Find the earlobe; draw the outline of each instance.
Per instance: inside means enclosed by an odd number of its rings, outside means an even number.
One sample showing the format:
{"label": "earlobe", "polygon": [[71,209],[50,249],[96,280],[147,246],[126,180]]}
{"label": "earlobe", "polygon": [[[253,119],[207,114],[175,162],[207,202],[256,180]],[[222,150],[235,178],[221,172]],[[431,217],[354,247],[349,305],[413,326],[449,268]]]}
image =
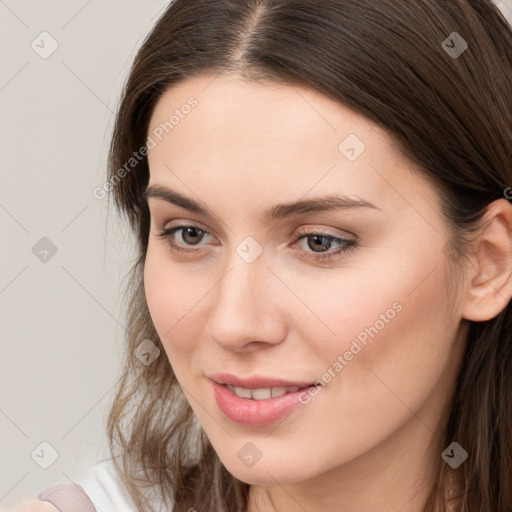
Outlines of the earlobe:
{"label": "earlobe", "polygon": [[512,295],[512,204],[505,199],[500,199],[491,203],[483,217],[482,228],[474,244],[475,248],[469,269],[469,285],[462,313],[463,318],[473,321],[486,321],[495,317],[504,309],[511,299]]}

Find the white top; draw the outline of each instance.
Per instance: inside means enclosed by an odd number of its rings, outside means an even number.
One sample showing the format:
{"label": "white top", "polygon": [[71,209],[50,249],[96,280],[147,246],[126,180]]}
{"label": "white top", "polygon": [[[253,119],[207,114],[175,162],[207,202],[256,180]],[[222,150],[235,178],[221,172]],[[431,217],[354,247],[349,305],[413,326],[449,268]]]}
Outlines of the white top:
{"label": "white top", "polygon": [[[77,463],[74,469],[75,476],[72,481],[82,486],[85,492],[94,505],[98,512],[139,512],[128,493],[125,489],[115,468],[112,456],[105,441],[99,444],[82,446],[77,452]],[[172,512],[172,494],[169,499],[171,508],[164,507],[162,497],[157,494],[157,486],[153,489],[143,488],[142,493],[150,499],[152,508],[158,512]]]}
{"label": "white top", "polygon": [[[91,465],[83,477],[75,480],[76,483],[81,485],[90,499],[93,503],[98,512],[138,512],[134,504],[128,494],[124,489],[120,479],[115,469],[112,459],[106,459]],[[165,509],[161,497],[158,500],[153,497],[158,496],[154,491],[152,499],[155,499],[151,504],[154,510],[161,512],[172,512],[172,509]],[[148,491],[143,491],[147,495]]]}
{"label": "white top", "polygon": [[82,478],[75,480],[75,482],[81,485],[98,511],[107,512],[137,512],[135,506],[123,489],[121,482],[115,470],[112,459],[93,464]]}

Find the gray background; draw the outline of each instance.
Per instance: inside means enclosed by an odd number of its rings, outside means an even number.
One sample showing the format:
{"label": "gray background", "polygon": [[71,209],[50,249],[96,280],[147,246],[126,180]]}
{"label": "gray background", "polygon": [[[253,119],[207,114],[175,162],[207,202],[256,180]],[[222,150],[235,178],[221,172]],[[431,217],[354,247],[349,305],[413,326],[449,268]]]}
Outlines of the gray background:
{"label": "gray background", "polygon": [[[167,0],[142,1],[68,0],[54,1],[0,0],[1,65],[0,70],[0,146],[1,150],[0,223],[1,228],[0,309],[2,331],[0,361],[0,509],[34,496],[46,487],[78,478],[99,453],[105,440],[104,425],[114,386],[120,375],[120,357],[124,332],[120,298],[121,281],[133,260],[133,239],[105,200],[94,199],[93,190],[105,182],[105,163],[113,117],[120,91],[135,53],[154,21],[167,5]],[[57,253],[43,262],[31,252],[34,245],[45,236],[57,247]],[[31,48],[32,40],[48,49],[50,43],[38,37],[45,30],[58,42],[59,48],[45,60]],[[58,459],[46,470],[37,463],[50,463],[51,450],[37,448],[46,440],[58,453]]]}
{"label": "gray background", "polygon": [[[0,309],[2,332],[0,359],[0,509],[37,495],[47,487],[79,478],[95,460],[106,454],[105,420],[119,375],[124,329],[120,298],[121,281],[134,259],[132,236],[106,201],[94,198],[93,190],[105,182],[105,162],[116,103],[134,54],[169,0],[52,0],[0,0],[1,65],[0,70],[0,147],[1,151],[0,224],[1,228]],[[497,2],[512,22],[512,0]],[[59,44],[57,50],[47,58],[41,58],[54,44],[45,31]],[[48,240],[58,251],[53,255]]]}

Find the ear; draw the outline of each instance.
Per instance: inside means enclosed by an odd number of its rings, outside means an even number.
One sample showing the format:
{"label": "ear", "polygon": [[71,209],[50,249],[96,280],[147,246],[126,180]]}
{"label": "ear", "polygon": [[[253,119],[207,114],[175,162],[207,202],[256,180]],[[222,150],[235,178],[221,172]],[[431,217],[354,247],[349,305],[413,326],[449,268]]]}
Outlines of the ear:
{"label": "ear", "polygon": [[474,244],[474,250],[468,270],[468,281],[469,285],[462,313],[463,318],[473,321],[486,321],[495,317],[504,309],[511,299],[512,293],[512,204],[505,199],[499,199],[489,205],[484,215],[481,230]]}

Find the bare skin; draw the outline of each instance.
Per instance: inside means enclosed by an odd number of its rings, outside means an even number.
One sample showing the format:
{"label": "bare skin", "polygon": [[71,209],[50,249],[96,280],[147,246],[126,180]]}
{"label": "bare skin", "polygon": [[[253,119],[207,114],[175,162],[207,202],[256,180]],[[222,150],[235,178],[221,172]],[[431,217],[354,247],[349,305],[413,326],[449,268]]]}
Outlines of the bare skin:
{"label": "bare skin", "polygon": [[[449,233],[435,189],[425,177],[399,155],[384,132],[364,118],[315,91],[306,88],[249,83],[240,78],[208,75],[186,80],[166,92],[154,110],[148,135],[193,96],[199,104],[149,151],[150,185],[163,185],[198,202],[212,213],[209,218],[154,197],[148,200],[152,217],[145,271],[146,296],[154,324],[185,395],[226,468],[239,479],[252,485],[249,512],[262,511],[420,512],[427,495],[430,472],[430,443],[438,431],[442,410],[453,389],[467,330],[463,320],[491,319],[503,309],[511,296],[511,205],[505,200],[495,201],[469,261],[458,266],[459,287],[454,287],[446,250]],[[330,369],[331,379],[322,391],[278,424],[261,427],[241,425],[224,416],[214,399],[208,374],[225,371],[244,377],[258,375],[305,381],[317,380]],[[375,208],[361,207],[299,214],[272,222],[263,219],[263,212],[276,204],[316,198],[335,192],[372,203]],[[339,253],[327,262],[316,262],[311,236],[293,244],[298,228],[357,241],[357,248]],[[378,331],[337,373],[332,366],[365,329],[383,325]],[[366,145],[364,152],[352,162],[338,146],[351,133]],[[263,251],[250,265],[236,251],[237,246],[251,235]],[[248,468],[236,454],[249,441],[263,454],[256,464]],[[164,228],[186,226],[168,237],[191,253],[183,255],[172,250],[168,241],[158,236]],[[341,244],[323,239],[323,252],[334,253]],[[186,236],[187,225],[204,230]]]}
{"label": "bare skin", "polygon": [[[155,108],[148,133],[158,143],[149,150],[150,184],[167,187],[207,208],[209,217],[150,196],[151,223],[144,279],[150,314],[178,379],[191,406],[226,468],[238,479],[251,484],[249,512],[397,512],[421,512],[431,479],[432,441],[441,428],[441,413],[452,392],[467,336],[467,320],[482,321],[495,317],[506,306],[512,295],[512,205],[504,199],[491,203],[467,261],[459,262],[452,274],[447,249],[450,235],[434,187],[413,165],[399,156],[385,132],[361,116],[315,91],[303,87],[252,83],[235,76],[206,75],[187,80],[166,92]],[[241,425],[226,418],[216,403],[208,374],[225,371],[242,377],[255,375],[305,381],[323,380],[325,387],[281,421],[264,427]],[[262,213],[277,204],[323,197],[335,193],[373,205],[301,213],[269,222]],[[249,468],[236,453],[249,442],[256,446],[262,458]],[[20,504],[15,512],[52,512],[55,506],[37,499]],[[172,116],[177,108],[182,114],[160,139],[153,134]],[[162,230],[178,226],[185,228],[163,239]],[[193,109],[183,109],[191,96],[198,102]],[[169,240],[190,253],[179,253],[172,249]],[[186,226],[202,229],[186,236]],[[249,263],[242,255],[257,256]],[[320,262],[323,253],[333,257]]]}
{"label": "bare skin", "polygon": [[4,509],[0,508],[0,512],[58,512],[58,510],[55,506],[48,502],[37,499],[34,498],[23,502],[10,509]]}

